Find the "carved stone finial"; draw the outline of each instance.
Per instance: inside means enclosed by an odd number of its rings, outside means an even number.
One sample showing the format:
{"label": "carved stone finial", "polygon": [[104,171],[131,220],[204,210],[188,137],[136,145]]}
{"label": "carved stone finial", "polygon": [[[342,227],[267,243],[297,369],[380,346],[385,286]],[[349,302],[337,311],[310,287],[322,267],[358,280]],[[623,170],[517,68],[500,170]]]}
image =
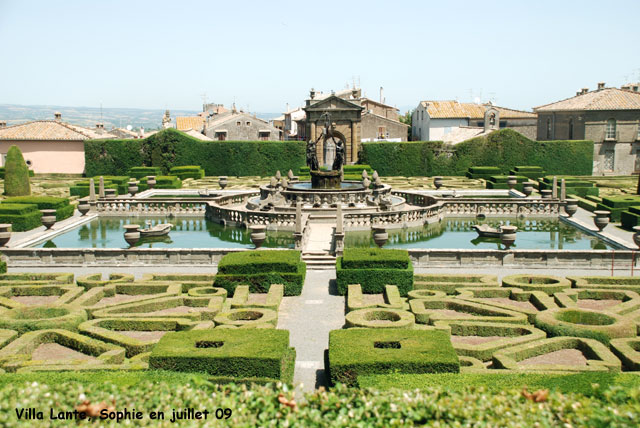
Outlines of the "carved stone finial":
{"label": "carved stone finial", "polygon": [[368,178],[368,174],[366,169],[363,169],[362,172],[362,176],[363,180],[364,178]]}
{"label": "carved stone finial", "polygon": [[281,174],[279,170],[278,170],[275,175],[275,178],[279,181],[281,178]]}
{"label": "carved stone finial", "polygon": [[275,177],[271,177],[270,184],[271,187],[276,187],[278,182],[276,178]]}
{"label": "carved stone finial", "polygon": [[291,169],[290,169],[287,174],[287,176],[289,180],[293,180],[294,176],[294,175]]}
{"label": "carved stone finial", "polygon": [[379,175],[378,176],[377,170],[374,170],[372,177],[372,178],[374,181],[374,182],[378,179]]}

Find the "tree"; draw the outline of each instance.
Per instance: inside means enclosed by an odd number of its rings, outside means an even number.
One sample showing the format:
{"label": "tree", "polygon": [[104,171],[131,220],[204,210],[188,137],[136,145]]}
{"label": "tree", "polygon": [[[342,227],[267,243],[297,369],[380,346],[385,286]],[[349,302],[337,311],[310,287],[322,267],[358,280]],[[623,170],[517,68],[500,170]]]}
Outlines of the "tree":
{"label": "tree", "polygon": [[411,141],[412,129],[412,113],[411,111],[407,111],[404,115],[400,115],[399,117],[399,121],[405,124],[409,125],[408,130],[408,132],[407,141]]}
{"label": "tree", "polygon": [[5,180],[4,184],[6,196],[27,196],[31,195],[29,177],[29,171],[22,154],[18,146],[12,145],[7,152],[5,167]]}

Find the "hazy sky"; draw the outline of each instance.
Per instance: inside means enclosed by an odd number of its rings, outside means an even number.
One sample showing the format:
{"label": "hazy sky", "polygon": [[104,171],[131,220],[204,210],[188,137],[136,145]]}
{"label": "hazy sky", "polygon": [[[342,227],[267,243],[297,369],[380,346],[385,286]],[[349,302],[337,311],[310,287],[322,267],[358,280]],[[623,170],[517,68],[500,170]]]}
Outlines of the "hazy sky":
{"label": "hazy sky", "polygon": [[640,80],[638,1],[426,1],[198,1],[58,1],[0,0],[0,103],[149,108],[200,109],[204,92],[208,101],[230,105],[234,100],[239,107],[260,112],[282,112],[287,104],[301,106],[311,87],[321,91],[340,90],[355,77],[369,98],[378,99],[380,86],[384,87],[386,102],[402,109],[413,108],[423,99],[492,100],[502,106],[525,109],[572,96],[582,87],[594,88],[600,80],[611,86]]}

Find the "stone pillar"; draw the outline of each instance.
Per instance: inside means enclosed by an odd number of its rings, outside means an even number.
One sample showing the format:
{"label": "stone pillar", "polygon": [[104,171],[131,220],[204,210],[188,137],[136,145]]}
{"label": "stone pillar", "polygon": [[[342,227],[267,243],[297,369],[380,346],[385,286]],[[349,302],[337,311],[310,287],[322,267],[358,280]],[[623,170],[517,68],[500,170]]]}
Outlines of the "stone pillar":
{"label": "stone pillar", "polygon": [[310,139],[313,141],[315,141],[317,137],[316,134],[316,126],[315,122],[311,122],[310,125]]}
{"label": "stone pillar", "polygon": [[296,215],[295,232],[298,233],[302,233],[302,202],[297,202],[296,205]]}
{"label": "stone pillar", "polygon": [[356,163],[358,159],[357,156],[357,125],[355,121],[351,121],[351,160],[349,160],[353,163]]}
{"label": "stone pillar", "polygon": [[90,202],[94,202],[96,201],[95,184],[94,179],[92,178],[90,179],[89,190],[89,200]]}
{"label": "stone pillar", "polygon": [[337,257],[342,256],[344,251],[344,238],[345,236],[343,226],[343,220],[341,200],[337,202],[336,218],[336,226],[334,236],[334,255]]}
{"label": "stone pillar", "polygon": [[565,180],[563,177],[561,180],[561,185],[560,190],[561,188],[560,195],[560,199],[561,201],[565,201],[566,199],[566,185]]}
{"label": "stone pillar", "polygon": [[558,194],[557,189],[557,177],[555,176],[553,177],[552,188],[552,198],[555,199],[557,198]]}
{"label": "stone pillar", "polygon": [[343,225],[343,221],[342,206],[341,201],[338,201],[337,206],[336,214],[337,218],[336,229],[336,233],[342,233],[344,232]]}
{"label": "stone pillar", "polygon": [[103,179],[103,176],[100,176],[99,181],[99,198],[105,198],[104,177]]}

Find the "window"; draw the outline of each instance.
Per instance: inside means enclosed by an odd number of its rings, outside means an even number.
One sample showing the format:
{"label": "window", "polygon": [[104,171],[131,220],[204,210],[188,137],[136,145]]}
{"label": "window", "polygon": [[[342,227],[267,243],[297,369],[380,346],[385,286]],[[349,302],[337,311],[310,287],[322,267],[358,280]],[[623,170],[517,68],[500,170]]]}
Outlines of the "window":
{"label": "window", "polygon": [[615,140],[616,138],[616,123],[615,119],[609,119],[606,124],[605,133],[605,139],[610,140]]}
{"label": "window", "polygon": [[605,150],[604,157],[604,170],[608,172],[610,172],[614,171],[614,167],[615,151],[613,150]]}
{"label": "window", "polygon": [[424,119],[424,110],[421,110],[421,121],[425,120]]}
{"label": "window", "polygon": [[247,121],[246,124],[246,126],[251,126],[251,122],[249,121]]}
{"label": "window", "polygon": [[241,126],[241,121],[237,121],[236,124],[237,126]]}
{"label": "window", "polygon": [[569,120],[568,139],[571,140],[573,139],[574,131],[574,127],[573,120],[571,117]]}
{"label": "window", "polygon": [[259,140],[266,141],[268,141],[270,136],[270,131],[259,131],[258,136]]}
{"label": "window", "polygon": [[227,132],[225,131],[216,131],[215,134],[215,139],[219,140],[220,141],[225,141],[227,138]]}
{"label": "window", "polygon": [[546,138],[547,140],[551,140],[552,129],[551,124],[551,120],[552,119],[548,118],[546,124]]}
{"label": "window", "polygon": [[381,126],[379,127],[378,128],[378,139],[384,139],[386,134],[386,127]]}

